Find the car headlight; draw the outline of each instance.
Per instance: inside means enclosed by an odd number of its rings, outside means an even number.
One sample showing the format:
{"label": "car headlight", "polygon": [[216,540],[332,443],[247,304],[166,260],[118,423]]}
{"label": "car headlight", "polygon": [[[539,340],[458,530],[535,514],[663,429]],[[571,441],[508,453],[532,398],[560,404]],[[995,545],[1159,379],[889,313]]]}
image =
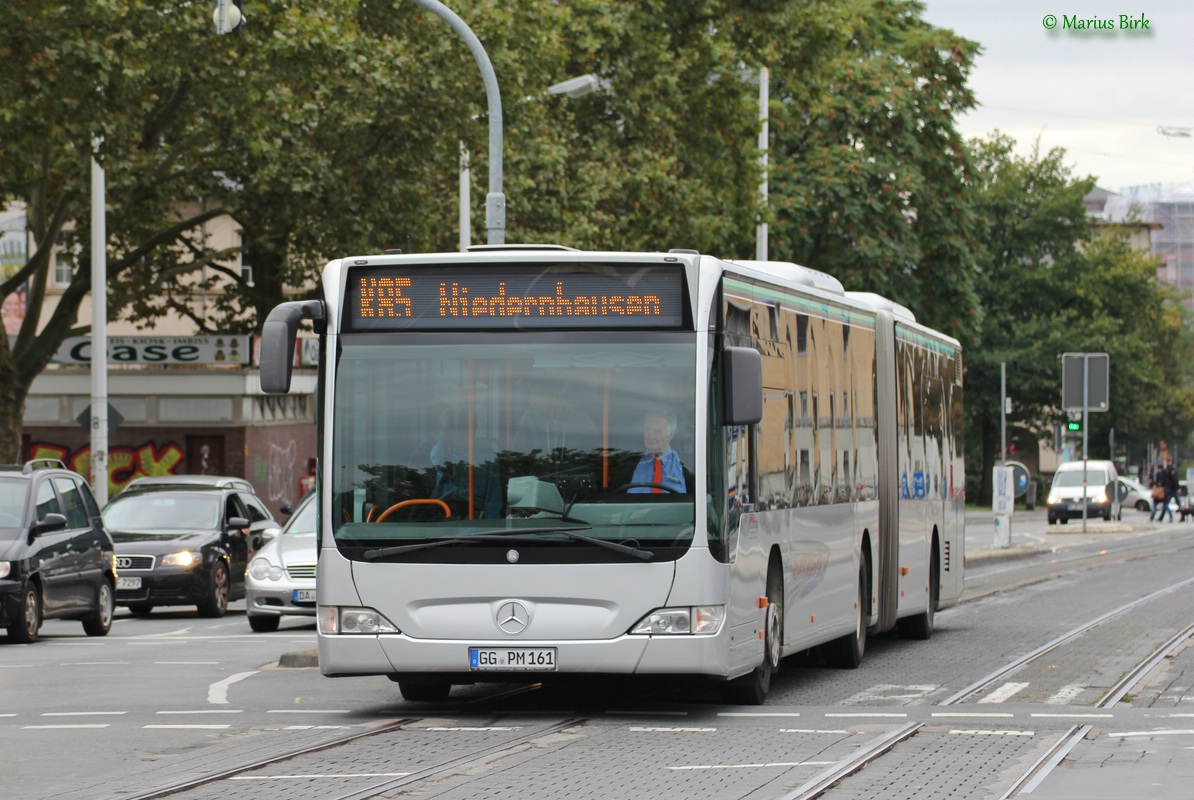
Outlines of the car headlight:
{"label": "car headlight", "polygon": [[374,635],[382,633],[400,633],[399,628],[373,608],[320,606],[317,611],[318,628],[320,633],[326,635]]}
{"label": "car headlight", "polygon": [[1049,493],[1047,499],[1047,505],[1054,505],[1058,504],[1062,501],[1059,496],[1053,493]]}
{"label": "car headlight", "polygon": [[1107,496],[1105,490],[1098,492],[1093,498],[1093,502],[1099,504],[1103,504],[1107,502]]}
{"label": "car headlight", "polygon": [[181,551],[168,554],[161,558],[160,564],[166,566],[189,567],[199,563],[201,559],[200,554],[194,551]]}
{"label": "car headlight", "polygon": [[629,632],[633,635],[675,635],[692,634],[705,635],[714,634],[719,631],[725,616],[725,606],[704,606],[702,607],[684,607],[657,609],[640,620]]}
{"label": "car headlight", "polygon": [[0,579],[6,578],[12,573],[12,562],[6,561],[0,561]]}
{"label": "car headlight", "polygon": [[249,569],[250,576],[259,581],[267,580],[272,580],[277,581],[282,579],[286,573],[281,567],[273,564],[266,558],[258,557],[251,562]]}

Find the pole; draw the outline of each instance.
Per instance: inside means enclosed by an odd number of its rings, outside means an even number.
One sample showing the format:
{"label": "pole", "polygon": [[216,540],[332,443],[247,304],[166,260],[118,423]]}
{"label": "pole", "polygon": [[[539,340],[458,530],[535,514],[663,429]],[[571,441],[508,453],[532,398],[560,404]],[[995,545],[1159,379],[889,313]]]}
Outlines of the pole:
{"label": "pole", "polygon": [[486,201],[486,224],[489,244],[505,244],[506,210],[505,197],[502,190],[503,174],[503,123],[500,91],[491,62],[480,41],[461,18],[437,0],[412,0],[418,5],[436,14],[446,21],[464,40],[480,69],[487,94],[489,121],[489,191]]}
{"label": "pole", "polygon": [[1088,420],[1089,398],[1089,362],[1090,354],[1083,353],[1083,387],[1082,420],[1083,494],[1083,533],[1087,532],[1088,502],[1089,504],[1087,467],[1088,451]]}
{"label": "pole", "polygon": [[762,174],[762,180],[759,188],[760,220],[756,229],[756,260],[766,261],[768,257],[768,225],[764,217],[769,197],[769,188],[768,184],[769,172],[769,69],[764,67],[760,69],[759,114],[760,130],[758,142]]}
{"label": "pole", "polygon": [[462,140],[459,144],[460,150],[459,220],[459,248],[461,252],[466,252],[471,244],[471,177],[469,151]]}
{"label": "pole", "polygon": [[1001,362],[1001,397],[1000,401],[1001,433],[1001,463],[1006,466],[1007,460],[1006,417],[1007,396],[1006,387],[1006,362]]}
{"label": "pole", "polygon": [[[104,171],[94,156],[91,162],[91,284],[92,306],[92,344],[90,364],[91,380],[91,483],[97,503],[102,508],[108,501],[108,396],[106,315],[106,196]],[[99,140],[92,143],[98,152]]]}

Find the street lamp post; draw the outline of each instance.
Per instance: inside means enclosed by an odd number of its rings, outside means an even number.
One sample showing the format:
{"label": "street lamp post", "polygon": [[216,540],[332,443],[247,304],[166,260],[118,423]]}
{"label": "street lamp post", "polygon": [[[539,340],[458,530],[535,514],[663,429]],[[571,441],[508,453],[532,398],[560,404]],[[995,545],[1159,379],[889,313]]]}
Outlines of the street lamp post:
{"label": "street lamp post", "polygon": [[489,244],[503,244],[505,240],[505,198],[502,190],[503,172],[503,123],[500,91],[492,65],[487,54],[477,37],[460,17],[437,0],[411,0],[417,4],[441,17],[461,36],[472,53],[481,71],[487,95],[489,120],[489,190],[486,200],[486,223]]}
{"label": "street lamp post", "polygon": [[[470,154],[464,143],[460,141],[459,229],[459,247],[461,252],[467,251],[471,243],[471,185]],[[587,74],[552,85],[544,91],[542,95],[565,95],[570,98],[580,98],[597,90],[600,85],[599,79],[593,74]],[[523,102],[534,99],[534,96],[523,98]]]}
{"label": "street lamp post", "polygon": [[[90,364],[91,381],[90,434],[91,483],[97,503],[102,508],[108,501],[108,406],[106,276],[106,195],[104,171],[94,153],[91,162],[91,248],[92,344]],[[94,150],[98,152],[100,139],[93,141]]]}

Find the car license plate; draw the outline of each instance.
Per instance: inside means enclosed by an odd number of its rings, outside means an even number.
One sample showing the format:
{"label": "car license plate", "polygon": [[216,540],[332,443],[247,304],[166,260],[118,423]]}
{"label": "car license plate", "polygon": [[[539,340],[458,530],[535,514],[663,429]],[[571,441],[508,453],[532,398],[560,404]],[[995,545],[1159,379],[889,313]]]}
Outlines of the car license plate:
{"label": "car license plate", "polygon": [[316,591],[313,589],[299,589],[293,591],[293,602],[298,603],[308,602],[312,603],[316,602]]}
{"label": "car license plate", "polygon": [[141,588],[142,582],[141,577],[117,577],[117,590],[136,590]]}
{"label": "car license plate", "polygon": [[530,671],[553,671],[557,669],[556,660],[557,648],[490,648],[470,647],[469,652],[469,664],[471,670]]}

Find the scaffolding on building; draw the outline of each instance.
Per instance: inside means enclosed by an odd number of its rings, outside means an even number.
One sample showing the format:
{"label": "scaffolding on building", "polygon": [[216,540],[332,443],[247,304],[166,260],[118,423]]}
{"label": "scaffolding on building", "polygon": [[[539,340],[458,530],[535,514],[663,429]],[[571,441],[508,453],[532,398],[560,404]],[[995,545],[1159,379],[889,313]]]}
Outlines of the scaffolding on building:
{"label": "scaffolding on building", "polygon": [[1194,311],[1194,183],[1179,184],[1152,184],[1130,187],[1107,198],[1102,217],[1109,221],[1151,223],[1151,251],[1161,264],[1158,274],[1160,279],[1172,285],[1185,294],[1185,305]]}

